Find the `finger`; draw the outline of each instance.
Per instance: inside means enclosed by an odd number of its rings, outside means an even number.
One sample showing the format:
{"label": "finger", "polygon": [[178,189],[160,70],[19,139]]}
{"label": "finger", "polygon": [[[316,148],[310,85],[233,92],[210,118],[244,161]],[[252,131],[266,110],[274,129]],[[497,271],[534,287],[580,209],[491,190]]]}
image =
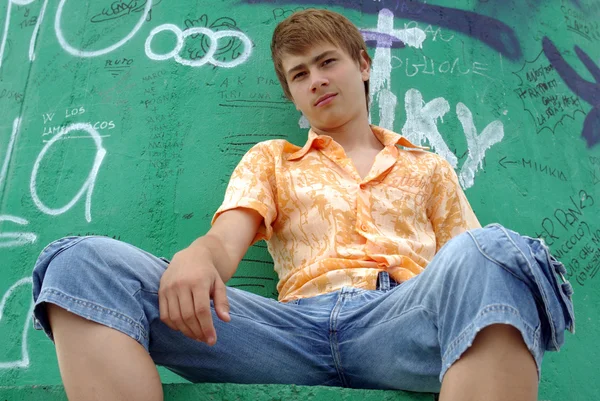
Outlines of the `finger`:
{"label": "finger", "polygon": [[192,331],[186,326],[181,314],[179,302],[178,297],[180,296],[176,293],[171,293],[168,299],[168,309],[169,317],[175,326],[175,330],[181,331],[185,335],[189,337],[193,337]]}
{"label": "finger", "polygon": [[210,298],[209,291],[202,287],[198,286],[194,288],[193,295],[195,314],[200,324],[203,333],[203,337],[206,343],[211,346],[215,344],[217,339],[215,330],[213,324],[210,305]]}
{"label": "finger", "polygon": [[168,300],[165,294],[164,293],[159,291],[159,309],[160,317],[161,321],[167,325],[170,329],[177,330],[177,328],[174,324],[170,319],[168,307]]}
{"label": "finger", "polygon": [[228,301],[226,287],[220,278],[215,281],[212,296],[214,307],[218,317],[224,322],[228,322],[232,319],[229,314],[230,306]]}
{"label": "finger", "polygon": [[178,297],[179,305],[180,312],[182,317],[183,323],[191,332],[191,336],[187,334],[187,336],[201,341],[205,340],[200,323],[197,319],[194,305],[193,298],[190,288],[181,292]]}

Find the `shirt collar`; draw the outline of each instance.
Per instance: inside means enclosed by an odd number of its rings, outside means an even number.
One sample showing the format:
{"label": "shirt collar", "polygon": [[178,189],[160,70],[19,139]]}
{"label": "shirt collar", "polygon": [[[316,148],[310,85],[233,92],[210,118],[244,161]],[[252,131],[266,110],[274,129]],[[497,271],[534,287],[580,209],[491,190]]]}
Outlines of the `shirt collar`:
{"label": "shirt collar", "polygon": [[[401,135],[394,132],[374,125],[370,125],[372,132],[385,147],[399,145],[405,147],[424,150],[428,150],[428,147],[418,146],[413,144],[407,139]],[[305,145],[299,150],[289,156],[287,160],[294,160],[302,158],[311,148],[320,149],[326,148],[333,141],[332,137],[325,135],[319,135],[310,128],[308,135],[308,139]]]}

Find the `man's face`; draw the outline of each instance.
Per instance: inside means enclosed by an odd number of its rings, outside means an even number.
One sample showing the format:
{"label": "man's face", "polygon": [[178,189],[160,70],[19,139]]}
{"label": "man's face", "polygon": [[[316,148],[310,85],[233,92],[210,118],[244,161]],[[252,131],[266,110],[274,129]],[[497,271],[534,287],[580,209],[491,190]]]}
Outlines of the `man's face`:
{"label": "man's face", "polygon": [[353,119],[360,117],[362,113],[367,118],[364,84],[369,78],[369,65],[363,55],[359,64],[355,61],[343,50],[332,44],[323,44],[312,47],[307,53],[300,55],[287,55],[283,57],[282,63],[291,95],[296,108],[301,111],[308,120],[313,128],[324,130],[334,129],[345,124]]}

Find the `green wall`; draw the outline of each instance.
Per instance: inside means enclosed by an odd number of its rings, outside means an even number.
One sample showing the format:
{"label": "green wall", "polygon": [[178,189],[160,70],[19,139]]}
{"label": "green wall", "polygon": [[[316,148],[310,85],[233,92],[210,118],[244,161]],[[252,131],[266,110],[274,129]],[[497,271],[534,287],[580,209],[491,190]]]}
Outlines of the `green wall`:
{"label": "green wall", "polygon": [[[0,3],[0,338],[0,383],[6,387],[61,383],[52,344],[43,334],[31,329],[31,269],[41,249],[51,241],[66,235],[102,234],[128,242],[167,258],[208,230],[210,219],[222,200],[229,175],[245,151],[258,141],[280,137],[302,145],[306,134],[304,120],[282,94],[270,60],[270,36],[276,24],[294,10],[314,5],[345,13],[363,32],[373,56],[371,121],[403,133],[415,142],[427,143],[452,163],[482,224],[498,222],[530,236],[543,237],[567,267],[573,287],[578,329],[559,353],[547,354],[544,364],[540,400],[591,400],[597,398],[599,308],[600,208],[600,46],[600,2],[587,0],[473,1],[322,1],[198,0],[146,2],[11,0]],[[252,247],[230,284],[274,298],[275,275],[264,242]],[[176,376],[162,372],[165,382],[180,381]]]}

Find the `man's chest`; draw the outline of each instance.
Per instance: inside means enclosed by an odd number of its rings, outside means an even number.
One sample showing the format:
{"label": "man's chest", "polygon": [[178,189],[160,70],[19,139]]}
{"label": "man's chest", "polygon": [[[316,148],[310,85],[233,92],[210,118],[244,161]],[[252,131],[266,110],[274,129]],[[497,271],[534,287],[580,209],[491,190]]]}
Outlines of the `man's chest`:
{"label": "man's chest", "polygon": [[322,156],[320,157],[308,157],[282,167],[276,174],[277,201],[279,212],[309,214],[312,209],[318,209],[322,215],[339,212],[346,213],[367,213],[375,218],[379,217],[393,221],[409,216],[425,216],[427,200],[429,196],[429,169],[405,168],[401,165],[393,164],[378,173],[373,171],[374,157],[348,158],[338,160]]}

